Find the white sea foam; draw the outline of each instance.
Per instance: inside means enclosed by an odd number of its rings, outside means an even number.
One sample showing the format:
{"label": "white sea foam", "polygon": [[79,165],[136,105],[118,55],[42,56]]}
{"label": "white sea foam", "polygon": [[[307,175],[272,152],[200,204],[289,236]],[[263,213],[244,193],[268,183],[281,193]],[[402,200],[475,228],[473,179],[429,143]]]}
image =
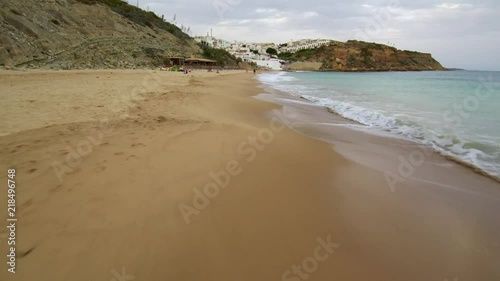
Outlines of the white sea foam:
{"label": "white sea foam", "polygon": [[[492,161],[500,158],[500,152],[493,155],[488,155],[483,151],[470,147],[476,143],[475,141],[467,140],[455,135],[444,135],[423,126],[417,123],[401,120],[393,116],[390,116],[379,111],[350,104],[346,102],[337,101],[327,98],[320,98],[304,95],[302,97],[312,102],[326,107],[334,111],[340,115],[348,119],[354,120],[367,126],[377,128],[395,135],[402,136],[410,140],[430,146],[441,153],[473,165],[480,168],[493,175],[500,176],[500,165]],[[486,144],[481,143],[480,145],[484,147]]]}
{"label": "white sea foam", "polygon": [[259,75],[258,77],[259,81],[260,81],[265,84],[272,85],[274,85],[274,83],[281,82],[296,81],[299,79],[286,75],[286,72],[276,72],[278,73]]}
{"label": "white sea foam", "polygon": [[353,94],[337,93],[333,90],[313,85],[302,84],[297,78],[289,76],[285,73],[259,77],[261,82],[271,87],[303,98],[315,104],[327,107],[345,118],[356,121],[367,126],[370,132],[374,130],[407,139],[430,146],[441,153],[477,167],[495,176],[500,176],[500,145],[489,137],[475,137],[455,131],[446,130],[439,120],[432,120],[432,116],[426,116],[427,112],[419,112],[412,109],[404,108],[397,109],[398,105],[388,106],[386,102],[384,106],[374,101],[368,104],[357,101],[357,96]]}

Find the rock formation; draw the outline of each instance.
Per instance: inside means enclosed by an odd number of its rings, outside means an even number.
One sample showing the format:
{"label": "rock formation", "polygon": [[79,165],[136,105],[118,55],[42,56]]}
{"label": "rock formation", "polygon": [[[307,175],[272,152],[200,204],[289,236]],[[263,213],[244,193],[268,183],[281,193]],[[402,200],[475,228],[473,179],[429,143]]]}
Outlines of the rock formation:
{"label": "rock formation", "polygon": [[[431,54],[399,50],[393,47],[380,44],[357,41],[348,41],[346,42],[333,42],[329,45],[321,47],[316,49],[300,51],[290,57],[292,61],[321,63],[316,70],[333,71],[413,71],[436,70],[446,70],[440,63],[433,58]],[[300,70],[302,63],[294,63],[288,66],[290,70]]]}
{"label": "rock formation", "polygon": [[86,0],[2,0],[0,6],[0,65],[7,68],[16,67],[66,69],[105,68],[136,68],[157,66],[163,64],[165,59],[172,56],[188,56],[192,54],[201,55],[202,51],[195,41],[174,26],[164,21],[153,13],[144,11],[118,0],[117,5],[127,5],[128,17],[116,12],[113,8],[98,1]]}

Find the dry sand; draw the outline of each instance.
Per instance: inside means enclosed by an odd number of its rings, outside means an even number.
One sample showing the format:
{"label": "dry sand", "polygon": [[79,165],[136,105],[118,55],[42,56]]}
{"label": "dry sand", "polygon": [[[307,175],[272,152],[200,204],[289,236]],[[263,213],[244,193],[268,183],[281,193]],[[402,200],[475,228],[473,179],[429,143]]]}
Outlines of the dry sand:
{"label": "dry sand", "polygon": [[[0,280],[46,281],[133,280],[384,280],[499,280],[500,276],[500,230],[497,216],[500,209],[500,190],[497,183],[431,154],[425,164],[393,192],[387,185],[384,171],[397,170],[398,155],[406,155],[415,149],[405,142],[374,136],[336,126],[301,126],[292,120],[302,113],[303,119],[336,118],[320,109],[312,110],[294,102],[286,107],[252,98],[261,92],[250,74],[234,72],[221,74],[197,72],[190,74],[144,71],[70,71],[66,72],[1,72],[0,79],[2,110],[0,114],[0,182],[6,183],[6,170],[17,169],[17,274],[8,273],[6,263],[0,273]],[[0,254],[7,260],[7,229],[0,229]],[[217,189],[212,172],[228,183]],[[6,206],[7,192],[2,188],[0,206]],[[211,198],[199,198],[206,186]],[[277,117],[295,130],[283,128]],[[302,135],[331,140],[332,144]]]}

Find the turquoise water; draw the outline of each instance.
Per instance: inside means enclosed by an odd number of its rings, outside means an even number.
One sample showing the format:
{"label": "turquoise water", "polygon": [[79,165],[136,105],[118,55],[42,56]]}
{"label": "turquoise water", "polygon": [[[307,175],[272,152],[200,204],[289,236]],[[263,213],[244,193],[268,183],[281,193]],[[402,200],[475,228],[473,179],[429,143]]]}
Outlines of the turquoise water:
{"label": "turquoise water", "polygon": [[266,73],[259,76],[261,82],[275,89],[302,97],[314,103],[328,107],[345,117],[366,125],[368,130],[376,130],[431,146],[439,152],[476,166],[493,175],[500,176],[500,72],[464,71],[451,71],[447,72],[398,72],[356,73],[284,72]]}

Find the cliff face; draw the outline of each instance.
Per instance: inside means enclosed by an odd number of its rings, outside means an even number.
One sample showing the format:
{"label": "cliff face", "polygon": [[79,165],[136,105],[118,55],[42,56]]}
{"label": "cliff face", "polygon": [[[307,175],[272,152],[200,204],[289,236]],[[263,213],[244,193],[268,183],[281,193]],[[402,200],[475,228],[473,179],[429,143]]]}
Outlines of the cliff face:
{"label": "cliff face", "polygon": [[172,56],[188,56],[193,53],[199,55],[201,50],[194,41],[176,27],[164,21],[152,13],[144,11],[118,0],[99,1],[95,0],[1,0],[0,8],[0,66],[13,67],[68,69],[91,68],[128,68],[157,66],[163,64],[163,59]]}
{"label": "cliff face", "polygon": [[311,50],[295,54],[294,59],[299,60],[322,63],[322,65],[318,70],[333,71],[412,71],[435,70],[445,70],[445,68],[429,54],[409,51],[402,51],[392,47],[380,44],[357,41],[349,41],[345,43],[341,42],[334,42],[330,45],[321,47],[311,51]]}

